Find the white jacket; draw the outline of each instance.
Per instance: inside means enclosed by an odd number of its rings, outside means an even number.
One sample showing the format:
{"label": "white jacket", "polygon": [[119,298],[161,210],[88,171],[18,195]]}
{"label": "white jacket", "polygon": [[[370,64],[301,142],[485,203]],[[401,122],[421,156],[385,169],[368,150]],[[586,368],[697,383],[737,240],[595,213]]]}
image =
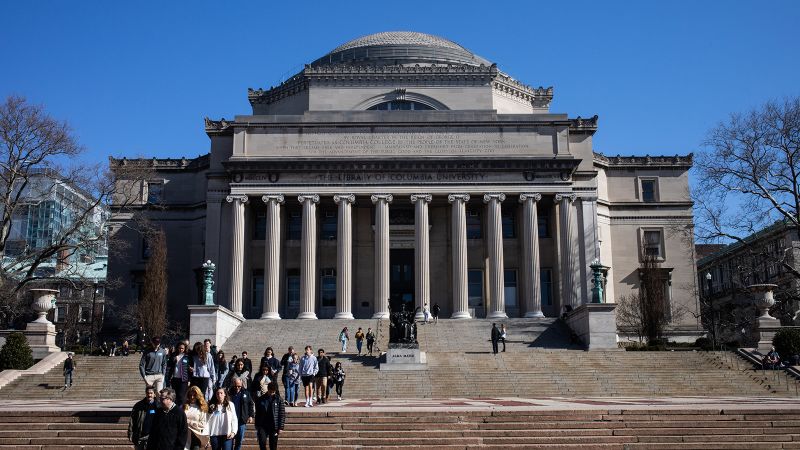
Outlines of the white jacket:
{"label": "white jacket", "polygon": [[208,436],[225,436],[229,434],[236,434],[238,430],[238,421],[236,413],[233,407],[233,403],[229,402],[227,408],[223,409],[220,408],[209,412],[207,431]]}

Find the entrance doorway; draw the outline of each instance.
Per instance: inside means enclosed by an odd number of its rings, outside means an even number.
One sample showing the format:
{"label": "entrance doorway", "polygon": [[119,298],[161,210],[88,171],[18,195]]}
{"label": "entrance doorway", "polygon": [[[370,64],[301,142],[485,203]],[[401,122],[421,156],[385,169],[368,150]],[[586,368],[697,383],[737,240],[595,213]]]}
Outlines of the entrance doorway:
{"label": "entrance doorway", "polygon": [[390,249],[390,293],[389,304],[392,311],[399,311],[404,303],[407,311],[414,311],[414,249]]}

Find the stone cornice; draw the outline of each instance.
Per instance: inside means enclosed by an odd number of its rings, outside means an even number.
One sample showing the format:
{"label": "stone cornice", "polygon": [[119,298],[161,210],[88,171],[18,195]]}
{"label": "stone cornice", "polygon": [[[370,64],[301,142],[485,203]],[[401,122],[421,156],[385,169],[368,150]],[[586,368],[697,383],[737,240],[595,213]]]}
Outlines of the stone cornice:
{"label": "stone cornice", "polygon": [[574,119],[569,119],[570,123],[570,133],[586,133],[593,134],[597,129],[598,120],[599,116],[595,115],[590,118],[583,118],[579,116]]}
{"label": "stone cornice", "polygon": [[182,158],[153,158],[149,159],[139,158],[134,159],[109,157],[109,165],[111,169],[128,167],[141,168],[147,168],[160,171],[167,170],[200,170],[207,169],[210,164],[210,154],[205,154],[192,159]]}
{"label": "stone cornice", "polygon": [[251,105],[260,104],[270,104],[308,89],[308,78],[304,75],[304,71],[283,82],[278,87],[272,87],[266,90],[260,88],[256,89],[248,88],[248,99]]}
{"label": "stone cornice", "polygon": [[207,117],[204,118],[205,129],[206,133],[210,136],[215,135],[232,135],[233,130],[232,126],[234,122],[222,118],[219,120],[213,120]]}
{"label": "stone cornice", "polygon": [[533,88],[520,82],[504,73],[499,72],[492,83],[492,87],[496,90],[526,103],[529,103],[538,108],[549,108],[551,102],[553,98],[553,87],[543,87]]}
{"label": "stone cornice", "polygon": [[593,162],[595,165],[612,169],[617,168],[646,167],[652,168],[671,167],[690,168],[693,163],[693,154],[669,156],[652,156],[648,155],[642,156],[621,156],[619,155],[611,157],[595,152],[593,155]]}

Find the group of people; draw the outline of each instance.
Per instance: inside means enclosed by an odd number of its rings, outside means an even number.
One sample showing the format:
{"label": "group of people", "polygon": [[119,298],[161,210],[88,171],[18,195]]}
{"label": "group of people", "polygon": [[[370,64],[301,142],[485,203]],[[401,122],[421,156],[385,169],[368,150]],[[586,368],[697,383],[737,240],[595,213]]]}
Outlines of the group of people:
{"label": "group of people", "polygon": [[[366,340],[367,347],[364,355],[372,356],[375,346],[376,334],[370,326],[365,333],[361,327],[358,328],[354,335],[358,356],[362,355],[363,344]],[[341,343],[341,352],[343,353],[347,352],[347,346],[350,339],[349,328],[345,326],[339,333],[336,340]]]}
{"label": "group of people", "polygon": [[492,324],[491,334],[490,339],[491,337],[493,355],[498,353],[499,344],[501,341],[503,345],[502,349],[502,353],[506,351],[506,346],[507,330],[505,324],[501,324],[500,328],[498,328],[496,323]]}

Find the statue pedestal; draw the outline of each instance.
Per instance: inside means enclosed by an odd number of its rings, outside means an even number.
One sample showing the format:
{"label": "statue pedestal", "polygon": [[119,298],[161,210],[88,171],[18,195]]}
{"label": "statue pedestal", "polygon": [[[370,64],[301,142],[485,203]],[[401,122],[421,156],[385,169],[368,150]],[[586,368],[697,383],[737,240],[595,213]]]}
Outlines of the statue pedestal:
{"label": "statue pedestal", "polygon": [[52,353],[61,352],[61,350],[55,343],[56,330],[54,325],[48,322],[44,323],[34,321],[27,324],[24,334],[32,351],[32,356],[34,360],[39,360],[43,359]]}
{"label": "statue pedestal", "polygon": [[412,371],[427,370],[427,362],[425,352],[421,352],[417,344],[394,344],[390,343],[389,348],[385,355],[387,361],[380,364],[380,371]]}
{"label": "statue pedestal", "polygon": [[769,353],[773,344],[773,339],[778,330],[781,328],[780,321],[771,317],[758,317],[756,323],[756,332],[758,339],[757,350],[763,354]]}

